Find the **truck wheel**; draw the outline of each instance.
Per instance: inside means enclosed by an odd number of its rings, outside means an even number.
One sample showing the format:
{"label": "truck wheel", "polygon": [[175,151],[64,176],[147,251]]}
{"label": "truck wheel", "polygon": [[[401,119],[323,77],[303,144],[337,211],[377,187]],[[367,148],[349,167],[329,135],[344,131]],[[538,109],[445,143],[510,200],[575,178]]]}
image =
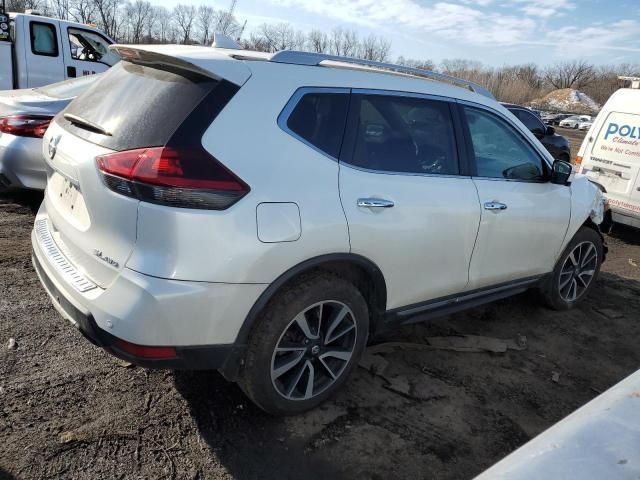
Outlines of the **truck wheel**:
{"label": "truck wheel", "polygon": [[587,227],[581,227],[565,249],[559,259],[551,275],[541,287],[541,292],[546,304],[556,310],[567,310],[574,306],[586,296],[593,287],[601,266],[603,258],[603,246],[601,237],[594,229]]}
{"label": "truck wheel", "polygon": [[259,319],[250,337],[244,368],[239,383],[249,398],[266,412],[276,415],[289,415],[303,412],[317,406],[339,389],[356,365],[366,345],[369,331],[369,314],[367,304],[361,293],[352,283],[331,274],[324,273],[310,275],[280,292],[269,304]]}

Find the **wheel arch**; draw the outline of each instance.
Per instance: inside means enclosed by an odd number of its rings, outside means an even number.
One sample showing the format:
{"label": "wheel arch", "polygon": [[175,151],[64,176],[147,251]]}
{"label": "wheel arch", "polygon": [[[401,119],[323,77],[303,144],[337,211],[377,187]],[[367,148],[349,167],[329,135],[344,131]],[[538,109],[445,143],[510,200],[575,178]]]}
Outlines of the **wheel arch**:
{"label": "wheel arch", "polygon": [[251,308],[241,327],[236,340],[236,344],[246,345],[254,325],[261,312],[281,289],[302,276],[314,272],[329,272],[348,279],[361,291],[370,309],[371,322],[370,326],[373,333],[383,317],[386,310],[387,294],[386,282],[380,268],[370,260],[360,255],[349,253],[337,253],[323,255],[309,259],[291,268],[282,274],[266,288]]}

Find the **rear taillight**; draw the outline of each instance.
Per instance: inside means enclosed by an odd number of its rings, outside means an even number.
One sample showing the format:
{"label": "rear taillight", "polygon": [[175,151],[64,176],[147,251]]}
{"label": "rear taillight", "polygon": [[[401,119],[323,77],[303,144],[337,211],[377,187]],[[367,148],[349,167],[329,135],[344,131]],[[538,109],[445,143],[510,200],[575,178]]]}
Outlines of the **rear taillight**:
{"label": "rear taillight", "polygon": [[9,115],[11,116],[0,117],[0,132],[10,134],[17,136],[25,137],[42,138],[44,135],[53,117],[45,115]]}
{"label": "rear taillight", "polygon": [[121,194],[137,198],[144,201],[178,207],[187,208],[214,209],[219,210],[228,208],[249,192],[250,187],[203,149],[177,149],[169,147],[152,147],[113,153],[96,157],[97,165],[108,188]]}

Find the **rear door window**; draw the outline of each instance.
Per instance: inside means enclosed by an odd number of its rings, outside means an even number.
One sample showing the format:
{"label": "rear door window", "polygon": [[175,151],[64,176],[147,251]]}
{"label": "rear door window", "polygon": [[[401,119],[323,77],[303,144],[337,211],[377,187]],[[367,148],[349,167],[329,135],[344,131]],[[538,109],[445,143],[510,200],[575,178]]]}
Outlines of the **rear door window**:
{"label": "rear door window", "polygon": [[286,120],[286,128],[300,139],[333,158],[338,158],[340,151],[346,120],[349,101],[349,96],[347,92],[342,93],[326,91],[310,91],[306,93],[302,90],[297,93],[300,97]]}
{"label": "rear door window", "polygon": [[197,74],[185,75],[136,64],[126,61],[121,61],[106,72],[91,86],[76,98],[64,111],[99,126],[111,134],[104,135],[82,128],[62,117],[59,121],[64,128],[89,141],[113,150],[122,150],[165,145],[175,131],[192,111],[220,82]]}
{"label": "rear door window", "polygon": [[43,22],[31,22],[29,27],[30,31],[31,49],[33,54],[45,56],[57,57],[59,53],[56,29],[55,25]]}
{"label": "rear door window", "polygon": [[352,98],[350,133],[352,137],[352,154],[344,160],[357,167],[384,172],[419,174],[438,174],[449,175],[458,173],[458,162],[453,122],[448,102],[423,98],[394,95],[372,94],[354,94]]}

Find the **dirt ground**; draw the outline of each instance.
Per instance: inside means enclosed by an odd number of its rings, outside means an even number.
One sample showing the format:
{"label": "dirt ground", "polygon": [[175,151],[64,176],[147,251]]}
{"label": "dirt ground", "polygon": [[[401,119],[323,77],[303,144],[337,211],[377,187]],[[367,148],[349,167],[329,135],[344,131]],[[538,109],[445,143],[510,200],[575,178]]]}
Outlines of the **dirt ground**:
{"label": "dirt ground", "polygon": [[[389,362],[383,376],[360,367],[342,392],[322,407],[306,415],[285,419],[268,417],[246,400],[239,389],[214,372],[151,371],[127,366],[90,344],[53,310],[31,267],[29,234],[40,196],[22,194],[0,196],[0,479],[76,478],[81,479],[175,478],[180,479],[345,478],[388,479],[397,478],[470,479],[519,446],[640,367],[640,233],[618,227],[608,239],[610,251],[594,293],[578,308],[568,312],[554,312],[541,307],[532,292],[453,316],[399,330],[384,340],[424,344],[425,348],[407,351],[402,350],[375,355],[379,362]],[[517,348],[502,353],[450,351],[433,348],[434,338],[462,335],[477,335],[510,340]],[[10,337],[16,340],[16,348],[8,349]]]}

